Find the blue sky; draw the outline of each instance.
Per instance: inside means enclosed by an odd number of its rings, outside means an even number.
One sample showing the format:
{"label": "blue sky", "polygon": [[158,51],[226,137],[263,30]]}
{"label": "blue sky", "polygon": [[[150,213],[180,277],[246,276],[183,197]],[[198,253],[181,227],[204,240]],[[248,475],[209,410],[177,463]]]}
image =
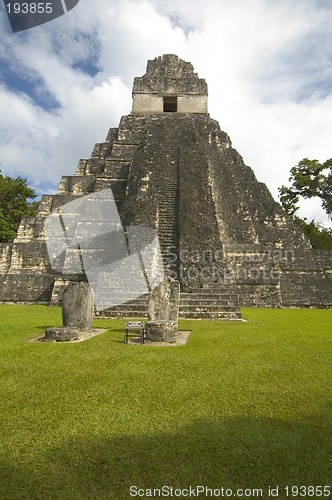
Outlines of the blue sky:
{"label": "blue sky", "polygon": [[[192,62],[199,76],[206,79],[209,89],[209,113],[230,136],[235,147],[255,172],[258,180],[266,183],[276,199],[278,186],[287,182],[290,168],[305,156],[323,161],[332,156],[332,2],[316,0],[195,0],[81,0],[77,6],[65,15],[47,24],[16,34],[12,33],[2,4],[0,10],[0,168],[4,174],[25,176],[39,193],[55,191],[61,176],[73,174],[79,159],[89,157],[95,142],[103,142],[109,128],[117,126],[122,115],[130,112],[133,77],[144,74],[147,60],[166,53],[175,53],[185,60]],[[319,200],[309,200],[302,204],[302,216],[325,221]]]}

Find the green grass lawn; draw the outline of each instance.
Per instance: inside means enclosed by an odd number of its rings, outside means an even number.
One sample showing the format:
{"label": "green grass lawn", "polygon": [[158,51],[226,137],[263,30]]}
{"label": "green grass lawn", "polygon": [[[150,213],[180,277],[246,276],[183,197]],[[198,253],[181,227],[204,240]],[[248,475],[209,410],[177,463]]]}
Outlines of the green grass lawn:
{"label": "green grass lawn", "polygon": [[[180,321],[180,328],[192,331],[187,347],[126,346],[123,342],[125,320],[95,320],[94,327],[110,328],[107,332],[82,343],[25,343],[34,336],[43,333],[46,327],[61,325],[61,309],[42,306],[2,305],[0,309],[0,406],[0,499],[98,499],[130,500],[129,487],[155,488],[167,485],[176,488],[204,485],[214,488],[263,488],[266,499],[268,486],[327,485],[332,484],[332,310],[283,310],[243,309],[243,315],[249,322]],[[286,493],[281,491],[278,498],[287,498]]]}

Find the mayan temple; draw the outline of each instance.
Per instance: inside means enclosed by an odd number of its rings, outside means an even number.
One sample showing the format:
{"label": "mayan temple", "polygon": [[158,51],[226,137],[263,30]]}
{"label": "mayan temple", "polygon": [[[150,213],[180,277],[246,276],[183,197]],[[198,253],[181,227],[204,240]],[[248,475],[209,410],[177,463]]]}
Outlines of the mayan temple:
{"label": "mayan temple", "polygon": [[[44,224],[45,218],[67,204],[80,199],[85,200],[84,220],[87,227],[93,227],[97,222],[94,206],[95,194],[111,190],[122,227],[149,227],[158,234],[164,273],[180,281],[180,318],[236,319],[241,317],[239,306],[258,307],[331,307],[332,252],[313,250],[303,233],[294,225],[271,195],[265,184],[258,182],[252,169],[245,164],[240,154],[234,149],[228,136],[208,113],[208,91],[206,82],[195,73],[192,64],[179,59],[176,55],[164,55],[148,62],[146,74],[134,79],[132,113],[121,118],[118,128],[111,128],[104,142],[96,144],[89,159],[80,159],[74,175],[62,177],[56,195],[43,195],[36,218],[23,218],[14,244],[0,244],[0,302],[15,302],[58,304],[68,283],[87,280],[83,267],[65,264],[79,258],[80,246],[69,247],[62,252],[62,268],[57,267],[50,260],[47,250]],[[122,291],[121,305],[116,300],[118,289],[116,282],[105,290],[109,304],[118,304],[101,311],[101,315],[134,317],[146,314],[147,293],[145,288],[134,297]]]}

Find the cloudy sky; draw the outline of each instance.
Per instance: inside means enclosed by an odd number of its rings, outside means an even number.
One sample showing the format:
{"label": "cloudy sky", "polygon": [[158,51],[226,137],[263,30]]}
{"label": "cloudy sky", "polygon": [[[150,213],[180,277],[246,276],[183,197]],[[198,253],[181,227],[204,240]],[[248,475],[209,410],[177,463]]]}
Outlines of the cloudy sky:
{"label": "cloudy sky", "polygon": [[[73,175],[79,158],[89,158],[95,142],[103,142],[109,128],[118,125],[120,117],[131,111],[131,89],[134,76],[144,75],[147,60],[166,53],[174,53],[193,64],[196,72],[207,81],[209,89],[209,113],[230,136],[234,146],[253,169],[258,179],[266,183],[276,200],[278,186],[287,183],[290,168],[304,157],[324,161],[332,156],[332,2],[327,0],[80,0],[79,4],[64,16],[36,28],[13,34],[2,2],[0,8],[0,168],[3,174],[26,177],[39,194],[55,192],[61,175]],[[318,200],[309,200],[302,204],[301,216],[326,221]]]}

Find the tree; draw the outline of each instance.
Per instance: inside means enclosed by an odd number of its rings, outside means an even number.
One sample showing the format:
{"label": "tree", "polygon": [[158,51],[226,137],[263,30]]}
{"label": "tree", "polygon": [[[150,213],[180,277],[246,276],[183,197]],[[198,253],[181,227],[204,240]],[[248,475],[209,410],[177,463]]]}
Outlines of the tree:
{"label": "tree", "polygon": [[21,219],[26,216],[35,216],[38,208],[38,202],[33,201],[37,196],[34,190],[27,185],[27,180],[21,177],[13,178],[7,176],[3,176],[0,170],[0,242],[11,242],[15,239]]}
{"label": "tree", "polygon": [[332,159],[328,159],[323,163],[319,163],[318,160],[312,160],[305,158],[299,162],[296,166],[291,169],[291,175],[289,179],[291,186],[289,187],[283,185],[279,189],[279,196],[282,206],[285,211],[303,231],[309,239],[313,248],[332,249],[332,230],[324,227],[313,220],[309,224],[306,218],[302,219],[295,214],[299,209],[298,204],[300,197],[307,199],[313,197],[317,197],[321,199],[323,209],[324,209],[331,220],[332,216]]}
{"label": "tree", "polygon": [[309,239],[311,244],[314,249],[332,249],[332,229],[324,227],[318,223],[313,220],[309,223],[304,219],[297,217],[294,220],[295,224],[302,229],[304,233]]}
{"label": "tree", "polygon": [[291,175],[289,179],[291,186],[289,187],[283,186],[279,187],[280,199],[283,207],[288,214],[293,216],[298,209],[297,204],[300,196],[307,199],[314,197],[319,197],[322,202],[322,207],[331,219],[332,213],[332,158],[327,160],[323,163],[319,163],[318,160],[312,160],[305,158],[299,162],[296,166],[291,169]]}

